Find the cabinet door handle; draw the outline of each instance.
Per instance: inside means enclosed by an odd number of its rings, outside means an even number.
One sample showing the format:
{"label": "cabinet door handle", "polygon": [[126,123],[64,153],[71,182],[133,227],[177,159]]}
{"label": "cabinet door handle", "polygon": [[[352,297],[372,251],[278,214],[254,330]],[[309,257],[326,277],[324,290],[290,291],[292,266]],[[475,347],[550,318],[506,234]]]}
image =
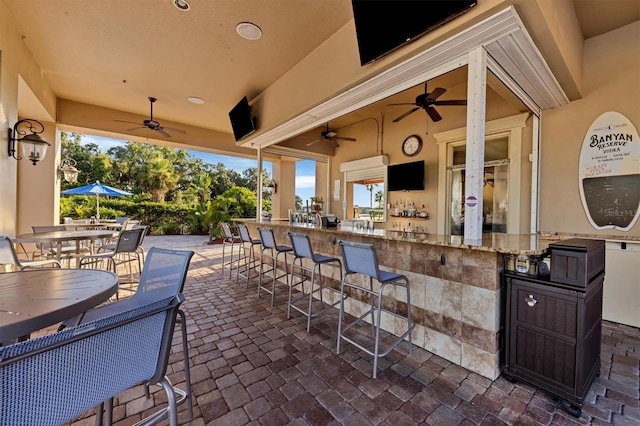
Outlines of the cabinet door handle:
{"label": "cabinet door handle", "polygon": [[533,295],[530,295],[524,299],[528,306],[532,307],[538,302]]}

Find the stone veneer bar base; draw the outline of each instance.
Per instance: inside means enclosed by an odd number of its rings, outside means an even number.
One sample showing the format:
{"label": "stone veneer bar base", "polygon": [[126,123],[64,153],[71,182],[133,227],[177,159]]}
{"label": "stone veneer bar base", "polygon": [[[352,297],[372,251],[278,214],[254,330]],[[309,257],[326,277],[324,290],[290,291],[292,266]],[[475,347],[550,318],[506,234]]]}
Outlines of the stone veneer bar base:
{"label": "stone veneer bar base", "polygon": [[[375,247],[381,269],[406,274],[411,284],[411,306],[412,318],[416,325],[412,336],[414,344],[467,369],[493,380],[500,375],[502,339],[502,304],[503,294],[500,277],[502,266],[502,254],[496,251],[468,248],[452,247],[420,241],[412,241],[359,234],[341,230],[291,226],[286,222],[259,223],[254,221],[246,221],[252,236],[258,235],[258,227],[272,228],[278,244],[291,244],[287,232],[302,232],[308,234],[315,252],[340,257],[341,253],[337,241],[341,239],[358,242],[372,243]],[[392,288],[385,292],[384,305],[386,309],[403,315],[408,307],[402,291],[396,295]],[[359,317],[369,305],[363,293],[353,291],[345,302],[346,313]],[[334,268],[323,268],[325,284],[333,287],[334,291],[327,289],[324,295],[326,303],[337,300],[339,288],[339,272]],[[397,335],[404,327],[403,320],[392,315],[383,315],[381,325],[384,330]]]}

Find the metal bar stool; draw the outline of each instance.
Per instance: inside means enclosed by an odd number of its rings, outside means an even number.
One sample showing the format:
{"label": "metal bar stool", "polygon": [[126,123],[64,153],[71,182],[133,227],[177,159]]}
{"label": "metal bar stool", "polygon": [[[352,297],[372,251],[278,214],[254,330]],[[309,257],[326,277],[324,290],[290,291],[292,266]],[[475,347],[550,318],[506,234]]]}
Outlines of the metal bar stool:
{"label": "metal bar stool", "polygon": [[[261,246],[261,240],[252,238],[250,236],[248,228],[244,224],[239,224],[238,227],[241,243],[239,251],[240,251],[238,261],[236,281],[237,283],[241,274],[241,268],[244,267],[244,271],[247,279],[246,286],[248,288],[252,268],[255,269],[258,267],[259,260],[256,256],[254,246]],[[239,265],[241,260],[244,260],[243,265]],[[239,257],[241,253],[243,257]],[[248,255],[246,254],[248,249]]]}
{"label": "metal bar stool", "polygon": [[[231,277],[232,271],[235,263],[239,263],[239,255],[240,247],[238,249],[238,260],[234,261],[233,257],[234,255],[234,247],[236,244],[240,245],[241,241],[239,235],[233,234],[230,224],[226,222],[220,222],[223,232],[223,242],[222,265],[221,272],[224,276],[224,269],[225,265],[229,265],[229,277]],[[225,252],[227,245],[230,245],[230,260],[225,263]]]}
{"label": "metal bar stool", "polygon": [[[344,303],[340,303],[340,311],[336,352],[339,354],[341,341],[343,339],[369,354],[373,356],[373,378],[377,378],[377,367],[378,359],[387,355],[408,336],[410,354],[412,349],[412,341],[411,332],[415,326],[411,320],[410,285],[407,277],[403,275],[379,270],[375,249],[372,244],[359,243],[344,241],[339,241],[342,251],[345,269],[345,273],[341,283],[341,295],[344,295],[345,286],[366,293],[370,296],[370,309],[355,320],[343,328]],[[383,300],[383,292],[386,285],[392,285],[406,288],[407,312],[407,330],[399,336],[384,352],[380,353],[380,335]],[[353,338],[345,336],[345,332],[363,320],[367,315],[371,316],[372,331],[374,335],[374,347],[373,351],[356,342]],[[347,281],[348,277],[354,274],[362,274],[369,277],[369,288]],[[375,291],[373,283],[374,278],[380,283],[379,288]],[[404,317],[392,312],[384,310],[385,312],[404,319]]]}
{"label": "metal bar stool", "polygon": [[[314,293],[319,292],[319,299],[321,304],[324,304],[322,289],[322,278],[321,265],[326,264],[339,267],[341,282],[342,280],[342,266],[340,258],[322,255],[313,253],[309,237],[305,234],[289,232],[288,234],[291,240],[294,257],[291,264],[291,277],[290,281],[287,314],[287,318],[290,318],[290,313],[292,308],[307,316],[307,332],[310,331],[311,318],[321,314],[340,303],[342,299],[335,302],[329,305],[317,312],[312,312],[313,298]],[[308,297],[308,306],[306,310],[301,307],[295,306],[294,303]],[[292,289],[299,285],[301,294],[297,298],[292,298]],[[304,293],[304,284],[308,279],[312,285],[309,294]],[[303,265],[303,259],[308,259],[314,264],[311,268]],[[294,279],[296,268],[298,269],[298,276],[301,280],[296,283]],[[305,276],[305,271],[311,273],[310,277]],[[317,280],[318,289],[314,289]],[[315,276],[317,269],[318,279]]]}
{"label": "metal bar stool", "polygon": [[[262,245],[260,257],[260,268],[258,288],[258,297],[260,297],[261,289],[271,294],[271,306],[274,305],[276,282],[279,279],[285,277],[287,286],[289,285],[287,258],[287,254],[293,251],[292,247],[285,245],[278,245],[275,240],[272,229],[266,228],[258,228]],[[272,279],[271,288],[262,285],[262,277],[268,273],[272,273]],[[278,276],[278,257],[282,254],[284,258],[284,274]],[[265,257],[270,258],[272,262],[270,269],[265,270]]]}

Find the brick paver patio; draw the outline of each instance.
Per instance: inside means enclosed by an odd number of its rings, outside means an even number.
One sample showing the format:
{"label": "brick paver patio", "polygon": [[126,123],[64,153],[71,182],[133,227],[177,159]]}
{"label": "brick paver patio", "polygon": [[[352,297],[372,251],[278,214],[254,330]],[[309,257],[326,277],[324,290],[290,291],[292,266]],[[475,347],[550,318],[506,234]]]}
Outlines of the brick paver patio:
{"label": "brick paver patio", "polygon": [[[291,320],[286,320],[286,295],[281,289],[272,308],[268,293],[257,299],[257,284],[246,289],[244,283],[220,275],[221,247],[206,245],[206,237],[148,237],[144,246],[160,246],[195,250],[185,288],[186,301],[183,307],[187,315],[194,403],[194,419],[189,424],[184,403],[180,408],[180,424],[209,425],[409,425],[422,424],[445,425],[542,425],[593,424],[640,425],[640,419],[640,330],[604,321],[603,325],[601,374],[591,388],[579,419],[571,416],[547,394],[523,382],[511,383],[501,377],[493,382],[422,349],[414,348],[412,355],[408,355],[407,344],[402,344],[385,359],[380,361],[378,379],[371,379],[372,363],[371,357],[346,343],[340,356],[335,354],[337,327],[337,310],[313,320],[311,332],[307,334],[305,318],[295,312]],[[133,424],[155,406],[145,398],[143,386],[138,386],[119,395],[114,410],[114,422],[118,425]],[[169,376],[172,383],[184,389],[184,372],[180,337],[177,332],[174,338],[175,353],[170,358]],[[94,413],[90,411],[73,425],[94,425]],[[153,392],[156,406],[165,402],[164,391]]]}

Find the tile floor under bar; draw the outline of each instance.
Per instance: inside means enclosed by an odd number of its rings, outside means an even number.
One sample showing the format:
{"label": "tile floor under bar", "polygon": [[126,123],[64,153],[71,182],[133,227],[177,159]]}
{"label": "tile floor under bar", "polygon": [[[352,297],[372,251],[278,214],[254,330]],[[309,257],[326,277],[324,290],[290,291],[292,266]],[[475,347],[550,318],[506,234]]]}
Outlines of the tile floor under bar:
{"label": "tile floor under bar", "polygon": [[[601,375],[595,381],[589,393],[580,418],[574,418],[545,393],[523,382],[511,383],[501,377],[493,382],[415,346],[412,355],[408,356],[407,345],[403,344],[380,361],[378,379],[371,379],[372,358],[346,343],[341,354],[336,356],[337,310],[313,320],[311,332],[307,334],[305,318],[296,312],[291,320],[286,320],[286,294],[281,288],[273,308],[268,293],[257,299],[257,283],[249,289],[220,274],[221,246],[206,245],[206,237],[150,237],[145,240],[145,247],[158,246],[195,250],[185,288],[186,301],[183,307],[187,314],[194,402],[194,418],[189,424],[184,403],[180,408],[179,424],[204,425],[409,425],[422,424],[445,425],[528,425],[605,424],[640,425],[640,329],[607,322],[603,322]],[[132,425],[155,407],[144,395],[144,388],[139,386],[118,395],[114,412],[114,425]],[[169,379],[184,389],[184,374],[180,337],[177,332],[174,338],[175,353],[170,358]],[[73,425],[94,425],[95,413],[89,412],[75,421]],[[158,390],[152,394],[156,405],[165,402],[164,392]]]}

